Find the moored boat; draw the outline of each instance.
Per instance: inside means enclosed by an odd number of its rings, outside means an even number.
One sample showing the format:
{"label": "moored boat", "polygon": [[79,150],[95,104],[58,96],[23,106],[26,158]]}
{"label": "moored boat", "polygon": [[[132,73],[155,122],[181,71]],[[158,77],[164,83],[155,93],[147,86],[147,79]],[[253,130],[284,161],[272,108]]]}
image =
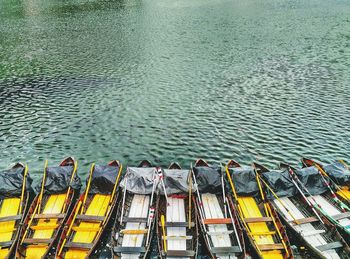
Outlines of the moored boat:
{"label": "moored boat", "polygon": [[51,258],[55,256],[52,250],[57,243],[57,240],[67,218],[73,206],[81,186],[80,180],[77,174],[77,163],[72,157],[68,157],[61,162],[58,166],[52,167],[48,167],[48,162],[45,163],[44,172],[38,195],[34,199],[23,223],[24,227],[22,228],[16,252],[16,258]]}
{"label": "moored boat", "polygon": [[160,170],[160,168],[153,167],[149,161],[145,160],[140,163],[138,167],[128,167],[120,184],[120,201],[117,210],[117,215],[112,230],[112,244],[111,248],[114,258],[144,258],[149,254],[152,236],[155,224],[155,214],[157,203],[157,195],[156,191]]}
{"label": "moored boat", "polygon": [[76,258],[81,259],[86,258],[90,258],[97,247],[101,236],[104,232],[113,211],[115,207],[118,196],[116,192],[122,170],[122,166],[119,161],[114,160],[105,165],[98,165],[92,164],[88,178],[86,188],[67,220],[66,227],[63,231],[59,240],[56,252],[56,258]]}
{"label": "moored boat", "polygon": [[192,175],[190,175],[197,189],[195,192],[195,199],[198,212],[198,221],[201,227],[207,249],[212,258],[243,258],[245,255],[245,245],[242,231],[240,227],[235,209],[232,201],[227,194],[226,181],[220,166],[211,166],[204,160],[198,159],[192,169]]}
{"label": "moored boat", "polygon": [[332,183],[332,187],[334,187],[337,195],[347,206],[350,206],[350,173],[349,166],[342,160],[333,161],[332,163],[328,164],[324,164],[311,159],[302,158],[302,162],[305,167],[316,165],[319,167],[324,176],[328,178]]}
{"label": "moored boat", "polygon": [[323,169],[317,164],[307,165],[309,164],[304,164],[305,167],[295,170],[296,177],[305,191],[308,199],[318,211],[328,218],[332,223],[336,225],[340,232],[344,237],[345,241],[350,245],[350,208],[338,198],[337,194],[333,190],[331,186],[330,180],[325,177]]}
{"label": "moored boat", "polygon": [[180,165],[176,163],[172,163],[168,169],[163,170],[163,174],[158,185],[158,189],[160,194],[158,197],[158,208],[156,212],[157,217],[157,238],[160,258],[196,258],[198,247],[198,235],[197,210],[194,203],[193,194],[193,185],[190,179],[191,174],[191,170],[183,170]]}
{"label": "moored boat", "polygon": [[260,184],[256,170],[253,166],[243,166],[231,159],[226,166],[226,172],[231,186],[237,209],[241,222],[253,248],[254,248],[256,255],[260,258],[294,258],[293,254],[286,231],[275,210],[274,209],[265,197]]}
{"label": "moored boat", "polygon": [[299,193],[296,183],[288,171],[288,167],[280,169],[270,170],[260,165],[256,164],[257,172],[267,198],[279,213],[280,217],[287,226],[289,231],[298,241],[301,245],[307,247],[309,252],[315,256],[322,258],[347,258],[349,253],[349,248],[333,224],[331,224],[327,218],[313,209],[311,203],[309,203],[303,193]]}
{"label": "moored boat", "polygon": [[16,163],[11,169],[0,172],[0,258],[12,258],[18,239],[19,234],[22,228],[25,214],[30,200],[31,188],[31,179],[28,172],[28,166],[21,163]]}

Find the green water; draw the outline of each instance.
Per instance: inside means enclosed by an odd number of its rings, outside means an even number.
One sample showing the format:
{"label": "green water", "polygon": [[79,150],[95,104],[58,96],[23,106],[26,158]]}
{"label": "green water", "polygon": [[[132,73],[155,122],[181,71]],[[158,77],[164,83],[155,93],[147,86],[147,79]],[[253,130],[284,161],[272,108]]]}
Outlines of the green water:
{"label": "green water", "polygon": [[135,0],[102,1],[0,0],[0,169],[18,160],[28,162],[31,170],[37,172],[48,158],[52,165],[68,155],[74,155],[79,161],[81,176],[85,177],[89,164],[93,162],[104,163],[111,159],[121,160],[124,164],[135,165],[139,160],[147,158],[156,164],[166,166],[172,161],[178,161],[185,167],[197,158],[202,157],[214,163],[234,158],[244,164],[257,161],[269,166],[275,166],[279,160],[296,164],[302,155],[328,161],[334,158],[349,159],[350,149],[349,113],[350,67],[350,2],[346,0]]}

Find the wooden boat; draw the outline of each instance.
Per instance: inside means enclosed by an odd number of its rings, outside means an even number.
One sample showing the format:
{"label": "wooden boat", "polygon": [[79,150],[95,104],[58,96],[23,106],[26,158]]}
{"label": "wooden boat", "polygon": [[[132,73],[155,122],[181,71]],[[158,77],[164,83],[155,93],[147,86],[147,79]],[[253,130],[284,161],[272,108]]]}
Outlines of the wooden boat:
{"label": "wooden boat", "polygon": [[[16,258],[49,258],[55,256],[49,252],[57,242],[58,237],[70,210],[78,194],[78,190],[71,188],[71,183],[76,180],[77,162],[72,157],[68,157],[61,162],[58,167],[48,167],[48,163],[46,160],[40,191],[33,201],[30,207],[23,224],[25,227],[21,229],[20,239],[18,243],[16,254]],[[70,177],[67,190],[63,192],[51,194],[47,192],[48,184],[46,180],[49,176],[51,170],[65,172],[69,173]]]}
{"label": "wooden boat", "polygon": [[[154,218],[157,205],[156,191],[158,168],[153,167],[149,161],[145,160],[140,163],[138,167],[128,167],[123,179],[120,184],[120,190],[119,190],[121,199],[118,206],[116,219],[113,226],[112,233],[112,252],[115,258],[127,257],[128,258],[145,258],[149,253],[155,222]],[[137,189],[133,187],[141,182],[139,188],[144,188],[147,192],[142,191],[138,192],[133,192]],[[147,182],[147,186],[141,184]]]}
{"label": "wooden boat", "polygon": [[[296,186],[296,182],[289,176],[288,168],[284,168],[280,170],[275,170],[271,171],[260,165],[256,165],[258,169],[259,179],[264,189],[266,197],[270,193],[273,193],[271,203],[274,207],[292,235],[298,239],[300,243],[307,247],[311,254],[320,258],[348,258],[349,252],[349,248],[335,227],[327,218],[313,210],[311,204],[307,202],[307,199],[300,194],[298,194],[298,190]],[[271,185],[268,180],[265,180],[269,174],[281,176],[281,178],[275,182],[282,188],[287,190],[276,190],[276,186]],[[278,196],[276,193],[284,193],[289,195],[282,197]],[[282,186],[281,181],[288,182]]]}
{"label": "wooden boat", "polygon": [[314,206],[318,211],[328,218],[331,222],[337,226],[347,243],[350,244],[350,208],[339,199],[337,195],[332,189],[329,183],[325,178],[323,174],[324,172],[321,167],[317,164],[307,164],[305,159],[303,161],[305,168],[313,168],[319,172],[319,176],[327,187],[328,191],[322,193],[318,195],[309,195],[307,198]]}
{"label": "wooden boat", "polygon": [[105,166],[100,166],[92,164],[88,178],[87,186],[69,217],[66,224],[67,226],[62,233],[57,247],[56,258],[90,258],[96,249],[101,236],[104,232],[117,202],[118,198],[116,192],[122,170],[122,166],[119,161],[113,160]]}
{"label": "wooden boat", "polygon": [[[294,258],[286,231],[277,214],[277,213],[268,201],[266,200],[260,184],[257,180],[257,175],[254,167],[241,167],[240,164],[230,159],[226,167],[226,171],[234,196],[238,213],[242,224],[251,244],[259,258]],[[251,179],[248,179],[248,182],[241,182],[241,186],[237,186],[239,176],[246,172]],[[248,185],[246,184],[252,184],[255,180],[258,186],[251,186],[254,188],[247,189]],[[245,188],[248,191],[254,190],[252,193],[245,193]]]}
{"label": "wooden boat", "polygon": [[[172,163],[167,170],[164,170],[164,185],[160,184],[162,195],[159,195],[158,199],[157,222],[157,237],[159,252],[159,256],[162,258],[178,257],[185,258],[196,258],[198,247],[198,235],[197,212],[192,193],[192,183],[188,183],[188,191],[186,192],[182,189],[175,190],[168,188],[167,182],[168,177],[175,176],[168,181],[179,183],[178,178],[182,179],[185,178],[187,183],[188,179],[188,178],[191,173],[190,170],[182,170],[180,165],[176,163]],[[167,187],[168,191],[162,189]]]}
{"label": "wooden boat", "polygon": [[[226,191],[224,178],[221,171],[221,167],[210,167],[208,163],[204,160],[200,159],[195,162],[195,166],[192,170],[192,176],[194,184],[198,186],[195,199],[198,212],[198,221],[200,224],[204,239],[209,255],[213,258],[243,258],[245,255],[245,246],[243,233],[239,224],[235,209],[232,201],[228,196]],[[207,187],[203,184],[209,182],[205,174],[210,174],[217,176],[213,179],[217,184],[217,188],[209,190],[208,186],[214,186],[210,183]]]}
{"label": "wooden boat", "polygon": [[7,193],[1,194],[0,203],[0,258],[12,258],[18,239],[22,226],[24,218],[30,198],[30,184],[28,170],[28,166],[21,163],[16,163],[12,168],[1,173],[8,177],[9,174],[20,175],[22,176],[22,185],[17,187],[19,188],[15,192],[8,195]]}
{"label": "wooden boat", "polygon": [[[337,196],[349,207],[350,205],[350,182],[348,182],[341,184],[337,182],[336,182],[329,176],[331,172],[329,172],[331,164],[325,166],[320,163],[310,159],[304,158],[302,158],[302,164],[307,167],[315,165],[318,165],[322,171],[323,175],[329,180],[332,182],[332,186],[335,187],[335,191]],[[339,160],[334,163],[336,163],[338,167],[343,167],[342,169],[345,171],[349,172],[349,168],[347,164],[342,160]]]}

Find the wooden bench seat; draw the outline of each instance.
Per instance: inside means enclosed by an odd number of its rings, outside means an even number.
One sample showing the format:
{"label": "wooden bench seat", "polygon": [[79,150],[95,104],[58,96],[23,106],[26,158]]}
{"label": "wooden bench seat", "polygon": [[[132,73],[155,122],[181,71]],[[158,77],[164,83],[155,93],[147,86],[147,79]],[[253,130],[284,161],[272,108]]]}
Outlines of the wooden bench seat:
{"label": "wooden bench seat", "polygon": [[247,223],[252,223],[267,222],[271,222],[273,221],[271,217],[252,217],[250,218],[246,218],[243,220]]}
{"label": "wooden bench seat", "polygon": [[209,224],[232,224],[232,222],[231,218],[212,218],[208,219],[204,219],[204,224],[208,225]]}

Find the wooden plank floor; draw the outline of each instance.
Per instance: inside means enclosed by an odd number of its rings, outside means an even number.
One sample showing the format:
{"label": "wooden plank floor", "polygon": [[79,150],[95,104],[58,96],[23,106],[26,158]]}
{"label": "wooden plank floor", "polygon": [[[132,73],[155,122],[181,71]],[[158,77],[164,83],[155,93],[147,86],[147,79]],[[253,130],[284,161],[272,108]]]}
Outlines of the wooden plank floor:
{"label": "wooden plank floor", "polygon": [[[148,214],[150,202],[150,195],[137,195],[135,194],[132,200],[130,210],[127,216],[128,217],[146,218]],[[143,241],[146,236],[142,234],[138,235],[125,234],[123,239],[122,246],[127,247],[140,247],[143,245]],[[128,222],[127,221],[125,229],[134,230],[138,229],[142,230],[146,229],[146,223]],[[129,259],[138,259],[141,254],[122,254],[122,258]]]}
{"label": "wooden plank floor", "polygon": [[[1,203],[0,217],[14,216],[18,214],[20,203],[20,198],[5,198]],[[0,242],[4,242],[11,241],[12,239],[13,234],[16,229],[15,230],[15,225],[16,221],[12,220],[14,221],[0,222]],[[5,258],[9,250],[8,248],[3,248],[5,249],[0,249],[0,258]]]}
{"label": "wooden plank floor", "polygon": [[[331,216],[334,216],[339,214],[341,213],[343,213],[339,210],[323,197],[324,196],[318,195],[314,195],[316,196],[313,196],[316,201],[327,214]],[[340,225],[345,226],[343,227],[350,226],[350,219],[346,218],[338,221]],[[313,202],[313,201],[310,197],[308,201]]]}
{"label": "wooden plank floor", "polygon": [[[310,223],[305,223],[307,224],[296,225],[294,226],[297,231],[314,247],[327,244],[326,240],[324,238],[321,234],[308,235],[306,235],[311,233],[312,232],[316,231],[316,228]],[[280,198],[280,200],[284,205],[284,206],[288,208],[292,214],[296,219],[300,219],[305,218],[305,217],[302,212],[298,209],[290,199],[286,197],[282,198]],[[279,201],[275,200],[274,199],[274,203],[279,209],[287,220],[292,221],[293,219],[292,217],[281,204]],[[323,255],[328,258],[335,259],[340,258],[339,256],[334,249],[322,252]]]}
{"label": "wooden plank floor", "polygon": [[[184,199],[174,198],[169,197],[168,200],[168,204],[166,212],[166,221],[169,222],[186,222],[186,215],[185,208]],[[182,239],[184,240],[168,240],[167,242],[167,246],[168,250],[182,250],[186,251],[186,239]],[[186,227],[167,227],[166,230],[166,235],[169,236],[186,236]],[[166,258],[170,258],[172,257],[168,257]]]}
{"label": "wooden plank floor", "polygon": [[[218,218],[224,218],[224,215],[222,211],[218,200],[215,194],[205,193],[207,194],[202,194],[202,199],[205,216],[205,219]],[[228,234],[221,234],[216,235],[212,235],[211,238],[213,245],[213,247],[230,247],[232,246],[231,242],[230,237]],[[226,232],[228,231],[227,226],[226,224],[209,224],[207,229],[211,232]],[[235,258],[234,255],[216,255],[222,259],[231,258]]]}

